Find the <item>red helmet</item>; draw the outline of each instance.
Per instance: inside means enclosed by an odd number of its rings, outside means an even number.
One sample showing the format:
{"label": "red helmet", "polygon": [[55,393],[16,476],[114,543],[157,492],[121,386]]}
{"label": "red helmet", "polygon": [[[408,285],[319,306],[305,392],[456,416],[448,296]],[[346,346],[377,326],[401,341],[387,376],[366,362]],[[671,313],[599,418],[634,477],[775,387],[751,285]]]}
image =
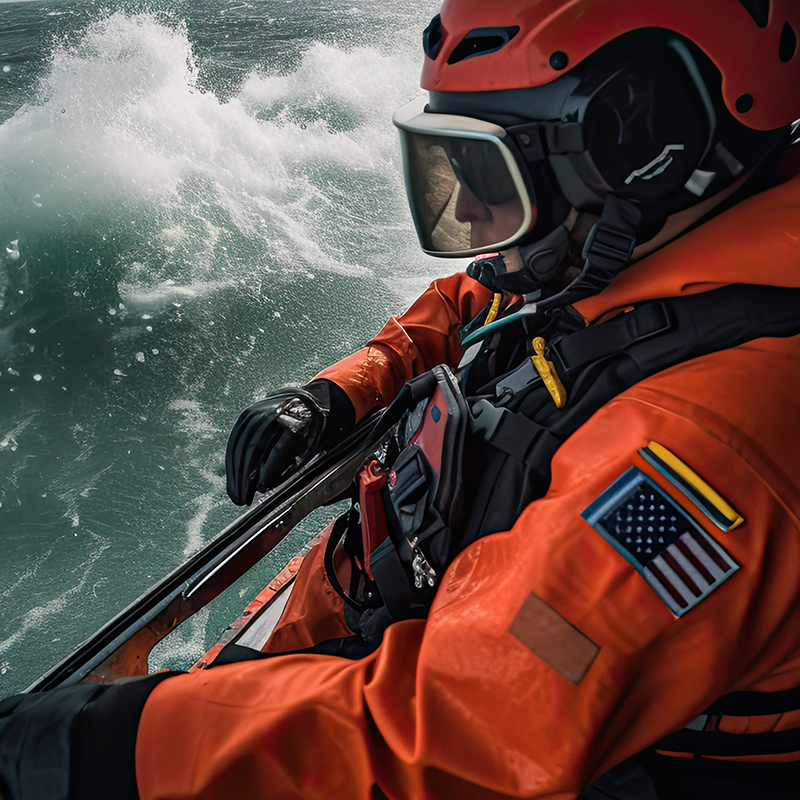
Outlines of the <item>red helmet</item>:
{"label": "red helmet", "polygon": [[439,92],[475,92],[525,88],[546,85],[613,40],[633,31],[656,28],[675,33],[692,42],[712,61],[722,75],[722,95],[729,112],[744,125],[757,130],[773,130],[800,118],[800,56],[797,52],[800,29],[800,2],[793,0],[446,0],[440,14],[426,33],[426,56],[422,74],[422,88]]}
{"label": "red helmet", "polygon": [[[504,286],[515,292],[559,288],[577,259],[586,258],[573,292],[595,293],[631,260],[635,245],[652,239],[670,216],[758,176],[765,177],[789,141],[789,125],[800,117],[800,0],[444,0],[444,6],[425,31],[422,85],[430,96],[400,108],[393,118],[400,132],[409,202],[422,247],[433,255],[457,256],[486,254],[518,247],[525,269]],[[481,271],[504,269],[502,264],[484,259]]]}

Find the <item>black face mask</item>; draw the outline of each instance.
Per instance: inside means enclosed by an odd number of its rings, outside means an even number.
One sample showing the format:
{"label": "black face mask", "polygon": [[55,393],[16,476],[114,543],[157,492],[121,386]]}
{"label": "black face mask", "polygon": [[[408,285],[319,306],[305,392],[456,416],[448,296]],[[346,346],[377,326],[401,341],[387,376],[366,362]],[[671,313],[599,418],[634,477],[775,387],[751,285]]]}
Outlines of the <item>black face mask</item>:
{"label": "black face mask", "polygon": [[538,293],[561,277],[568,266],[567,258],[570,242],[570,234],[565,226],[561,225],[541,240],[519,248],[519,254],[522,261],[522,268],[509,272],[506,258],[500,253],[473,261],[466,270],[468,275],[495,292],[509,292],[517,295]]}

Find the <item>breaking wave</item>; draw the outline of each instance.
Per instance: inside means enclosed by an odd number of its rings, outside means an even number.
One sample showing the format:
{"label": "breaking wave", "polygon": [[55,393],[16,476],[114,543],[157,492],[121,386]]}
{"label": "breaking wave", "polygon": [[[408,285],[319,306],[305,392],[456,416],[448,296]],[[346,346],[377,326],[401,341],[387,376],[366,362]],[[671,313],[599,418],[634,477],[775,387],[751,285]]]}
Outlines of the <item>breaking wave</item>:
{"label": "breaking wave", "polygon": [[[4,552],[0,578],[15,591],[0,593],[0,670],[5,686],[21,688],[99,624],[216,534],[237,513],[225,496],[221,469],[227,432],[242,407],[270,388],[307,379],[322,367],[360,346],[391,312],[396,312],[442,265],[420,255],[405,203],[399,152],[389,114],[418,93],[417,33],[393,47],[311,38],[295,60],[278,68],[247,62],[235,84],[214,86],[188,26],[170,13],[110,11],[56,41],[33,90],[0,125],[0,497]],[[212,615],[208,624],[216,630],[229,619]]]}

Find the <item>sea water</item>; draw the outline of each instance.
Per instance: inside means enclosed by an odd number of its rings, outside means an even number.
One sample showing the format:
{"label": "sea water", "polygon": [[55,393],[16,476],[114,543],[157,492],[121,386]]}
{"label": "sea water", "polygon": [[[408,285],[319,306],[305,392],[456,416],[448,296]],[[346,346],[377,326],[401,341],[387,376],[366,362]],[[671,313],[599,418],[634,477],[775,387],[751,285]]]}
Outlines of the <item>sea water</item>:
{"label": "sea water", "polygon": [[[103,3],[89,0],[0,1],[0,697],[21,690],[155,582],[206,544],[240,512],[226,497],[223,462],[227,436],[240,411],[274,387],[305,382],[323,367],[359,348],[394,313],[400,313],[433,276],[453,271],[454,266],[422,255],[407,211],[392,111],[420,93],[421,32],[438,7],[438,0],[345,0],[209,0]],[[182,628],[156,653],[154,666],[186,667],[326,520],[321,511],[217,604]]]}

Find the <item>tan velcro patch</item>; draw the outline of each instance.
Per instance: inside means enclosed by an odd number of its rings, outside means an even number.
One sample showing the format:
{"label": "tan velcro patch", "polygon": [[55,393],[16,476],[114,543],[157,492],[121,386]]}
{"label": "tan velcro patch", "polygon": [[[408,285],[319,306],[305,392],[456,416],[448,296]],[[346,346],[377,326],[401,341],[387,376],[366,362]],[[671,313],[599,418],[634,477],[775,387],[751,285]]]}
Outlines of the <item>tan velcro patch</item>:
{"label": "tan velcro patch", "polygon": [[553,669],[576,685],[582,680],[600,649],[597,645],[576,628],[547,603],[532,592],[526,599],[510,627],[510,633]]}

